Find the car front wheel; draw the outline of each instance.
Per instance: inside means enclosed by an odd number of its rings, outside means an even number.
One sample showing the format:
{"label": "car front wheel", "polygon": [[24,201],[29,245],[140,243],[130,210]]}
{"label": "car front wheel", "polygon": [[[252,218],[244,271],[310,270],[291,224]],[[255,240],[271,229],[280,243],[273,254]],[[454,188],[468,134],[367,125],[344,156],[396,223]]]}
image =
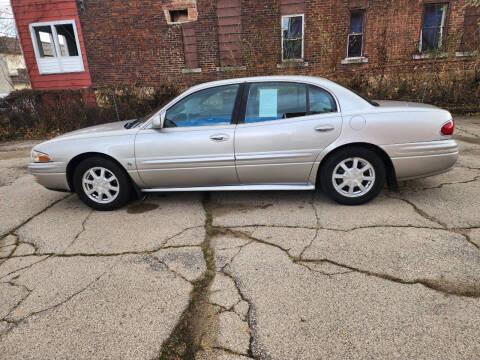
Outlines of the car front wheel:
{"label": "car front wheel", "polygon": [[378,195],[382,188],[385,182],[385,166],[381,158],[373,151],[369,149],[358,147],[351,147],[342,149],[328,157],[321,169],[320,179],[322,187],[329,197],[341,204],[350,205],[359,205],[368,202]]}
{"label": "car front wheel", "polygon": [[74,187],[80,199],[89,206],[96,210],[114,210],[123,206],[129,201],[131,193],[131,185],[129,180],[123,169],[114,162],[110,160],[98,157],[84,159],[76,168],[74,174]]}

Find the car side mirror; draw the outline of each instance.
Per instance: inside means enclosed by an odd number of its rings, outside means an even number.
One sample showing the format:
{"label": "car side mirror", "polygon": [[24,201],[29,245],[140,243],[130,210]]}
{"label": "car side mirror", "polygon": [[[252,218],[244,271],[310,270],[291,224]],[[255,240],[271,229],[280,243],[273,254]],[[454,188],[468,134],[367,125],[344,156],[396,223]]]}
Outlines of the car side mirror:
{"label": "car side mirror", "polygon": [[162,112],[162,113],[155,115],[152,120],[152,128],[160,129],[163,128],[165,117],[165,112]]}

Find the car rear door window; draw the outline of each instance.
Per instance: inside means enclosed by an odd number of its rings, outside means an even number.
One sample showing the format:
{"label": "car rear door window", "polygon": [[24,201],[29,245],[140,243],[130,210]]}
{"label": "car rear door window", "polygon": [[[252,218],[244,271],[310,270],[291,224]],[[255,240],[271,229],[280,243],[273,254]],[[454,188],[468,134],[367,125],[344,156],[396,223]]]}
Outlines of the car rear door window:
{"label": "car rear door window", "polygon": [[190,127],[201,126],[224,125],[230,124],[238,90],[240,84],[221,86],[198,91],[189,95],[175,104],[166,111],[164,127]]}
{"label": "car rear door window", "polygon": [[245,123],[251,123],[283,119],[294,118],[309,115],[328,113],[337,111],[337,105],[332,95],[327,91],[321,88],[315,86],[298,83],[278,82],[268,82],[264,83],[254,83],[250,85],[245,117]]}
{"label": "car rear door window", "polygon": [[245,123],[250,123],[305,116],[307,113],[307,89],[305,84],[281,82],[266,82],[264,83],[254,83],[250,85],[245,118]]}
{"label": "car rear door window", "polygon": [[333,112],[337,111],[336,103],[331,94],[324,90],[320,88],[313,86],[309,86],[309,114],[317,114]]}

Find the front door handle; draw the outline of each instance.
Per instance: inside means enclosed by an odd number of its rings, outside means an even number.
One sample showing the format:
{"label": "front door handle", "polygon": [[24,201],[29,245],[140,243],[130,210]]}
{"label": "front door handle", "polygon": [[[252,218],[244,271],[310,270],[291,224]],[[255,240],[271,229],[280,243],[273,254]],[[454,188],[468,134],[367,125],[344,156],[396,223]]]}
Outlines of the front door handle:
{"label": "front door handle", "polygon": [[213,141],[218,141],[216,142],[225,141],[229,139],[228,135],[224,134],[214,134],[216,135],[211,135],[210,138]]}
{"label": "front door handle", "polygon": [[335,129],[334,128],[332,125],[322,125],[317,127],[316,126],[315,131],[322,132],[329,132]]}

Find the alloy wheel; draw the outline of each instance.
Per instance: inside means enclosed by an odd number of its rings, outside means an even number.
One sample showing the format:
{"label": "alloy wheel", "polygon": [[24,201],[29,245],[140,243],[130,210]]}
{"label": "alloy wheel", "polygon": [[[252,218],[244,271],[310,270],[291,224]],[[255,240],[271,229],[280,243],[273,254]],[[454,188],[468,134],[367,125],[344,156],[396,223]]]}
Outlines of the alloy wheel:
{"label": "alloy wheel", "polygon": [[350,198],[360,197],[368,193],[372,188],[375,183],[375,172],[374,168],[370,162],[360,157],[350,157],[337,164],[332,174],[332,181],[334,189],[343,196]]}
{"label": "alloy wheel", "polygon": [[120,189],[119,181],[113,172],[103,167],[94,167],[87,170],[82,177],[82,183],[83,189],[88,198],[97,203],[102,204],[107,204],[113,202],[118,196]]}

